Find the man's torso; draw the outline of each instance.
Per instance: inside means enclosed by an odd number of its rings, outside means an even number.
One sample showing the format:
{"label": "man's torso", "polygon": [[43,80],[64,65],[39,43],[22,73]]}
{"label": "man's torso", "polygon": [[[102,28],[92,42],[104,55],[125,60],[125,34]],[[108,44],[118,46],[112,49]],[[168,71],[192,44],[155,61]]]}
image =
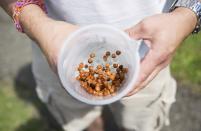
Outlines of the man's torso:
{"label": "man's torso", "polygon": [[[102,23],[109,24],[116,27],[121,29],[125,29],[135,25],[138,22],[144,18],[162,12],[164,6],[166,1],[164,0],[84,0],[46,0],[46,4],[48,11],[48,15],[53,18],[58,20],[62,20],[70,23],[75,24],[82,26],[97,23]],[[43,101],[46,101],[50,93],[55,92],[59,94],[64,92],[61,88],[59,81],[56,75],[50,69],[46,60],[41,51],[36,44],[33,44],[33,72],[37,82],[38,86],[40,87],[38,91],[41,98],[42,96]],[[157,85],[166,82],[161,80],[159,82],[157,78],[150,82],[155,85],[155,89],[150,89],[156,94],[151,94],[149,88],[144,89],[144,93],[148,93],[151,95],[157,96],[161,90]],[[169,78],[169,71],[164,71],[157,77],[162,77],[164,73]]]}

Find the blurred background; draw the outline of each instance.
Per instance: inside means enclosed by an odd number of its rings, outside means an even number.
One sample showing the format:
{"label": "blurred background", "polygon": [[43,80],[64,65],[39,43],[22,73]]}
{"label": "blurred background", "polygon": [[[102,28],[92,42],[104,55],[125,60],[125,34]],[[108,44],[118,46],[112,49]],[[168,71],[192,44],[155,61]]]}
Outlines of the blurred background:
{"label": "blurred background", "polygon": [[[37,97],[34,89],[35,87],[35,82],[32,75],[31,70],[31,51],[30,40],[24,35],[16,31],[9,17],[0,9],[0,131],[62,131],[54,119],[49,113],[45,106],[41,103]],[[183,42],[182,46],[178,50],[171,65],[172,73],[178,82],[177,101],[171,109],[170,117],[171,125],[168,127],[164,127],[163,131],[201,131],[201,32],[200,34],[191,36]],[[106,130],[110,131],[112,130],[116,130],[115,123],[111,123],[107,125]],[[103,116],[105,116],[111,119],[111,117],[109,117],[111,114],[107,107],[103,111]],[[106,118],[105,122],[109,121]]]}

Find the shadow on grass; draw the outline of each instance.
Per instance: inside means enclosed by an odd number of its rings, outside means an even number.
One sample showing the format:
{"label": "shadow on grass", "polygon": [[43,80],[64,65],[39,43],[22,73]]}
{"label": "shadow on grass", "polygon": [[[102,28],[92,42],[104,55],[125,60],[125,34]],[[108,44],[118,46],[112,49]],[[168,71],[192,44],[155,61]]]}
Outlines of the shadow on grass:
{"label": "shadow on grass", "polygon": [[32,105],[36,108],[38,112],[40,117],[38,118],[33,118],[28,121],[24,124],[20,126],[15,130],[18,131],[62,131],[61,127],[59,125],[50,113],[45,105],[38,99],[35,89],[36,85],[31,69],[31,64],[27,64],[29,65],[26,65],[20,69],[16,77],[15,78],[14,85],[16,94],[23,100]]}

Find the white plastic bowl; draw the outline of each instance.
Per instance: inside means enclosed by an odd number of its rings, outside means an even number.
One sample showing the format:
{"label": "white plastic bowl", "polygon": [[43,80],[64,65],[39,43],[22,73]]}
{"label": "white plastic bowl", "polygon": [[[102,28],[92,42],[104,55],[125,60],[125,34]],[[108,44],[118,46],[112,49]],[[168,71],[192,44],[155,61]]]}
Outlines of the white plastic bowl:
{"label": "white plastic bowl", "polygon": [[[67,91],[71,95],[78,100],[88,104],[95,105],[100,105],[109,104],[119,100],[131,91],[137,79],[140,66],[140,55],[144,56],[147,51],[147,47],[139,41],[131,40],[127,34],[120,30],[108,25],[100,24],[94,24],[96,25],[91,25],[83,27],[73,33],[66,39],[59,55],[58,66],[58,71],[61,82],[63,86]],[[87,63],[88,56],[92,52],[96,52],[96,58],[100,58],[97,56],[101,56],[100,59],[96,60],[96,63],[101,63],[103,53],[108,50],[111,51],[121,50],[122,54],[118,59],[118,62],[122,63],[126,68],[127,66],[129,70],[123,84],[120,89],[115,95],[105,96],[95,96],[90,94],[83,89],[80,84],[75,78],[77,74],[77,65],[81,62]],[[141,48],[140,52],[139,54],[139,47]]]}

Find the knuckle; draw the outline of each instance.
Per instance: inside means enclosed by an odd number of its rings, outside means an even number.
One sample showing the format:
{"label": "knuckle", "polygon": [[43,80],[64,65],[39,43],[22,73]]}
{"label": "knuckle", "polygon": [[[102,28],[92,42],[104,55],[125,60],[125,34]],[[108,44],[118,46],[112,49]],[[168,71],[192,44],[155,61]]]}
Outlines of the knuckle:
{"label": "knuckle", "polygon": [[148,75],[148,73],[143,73],[140,78],[140,83],[144,82],[146,79]]}
{"label": "knuckle", "polygon": [[147,22],[144,20],[140,22],[140,29],[142,32],[146,32],[146,31],[148,27]]}

